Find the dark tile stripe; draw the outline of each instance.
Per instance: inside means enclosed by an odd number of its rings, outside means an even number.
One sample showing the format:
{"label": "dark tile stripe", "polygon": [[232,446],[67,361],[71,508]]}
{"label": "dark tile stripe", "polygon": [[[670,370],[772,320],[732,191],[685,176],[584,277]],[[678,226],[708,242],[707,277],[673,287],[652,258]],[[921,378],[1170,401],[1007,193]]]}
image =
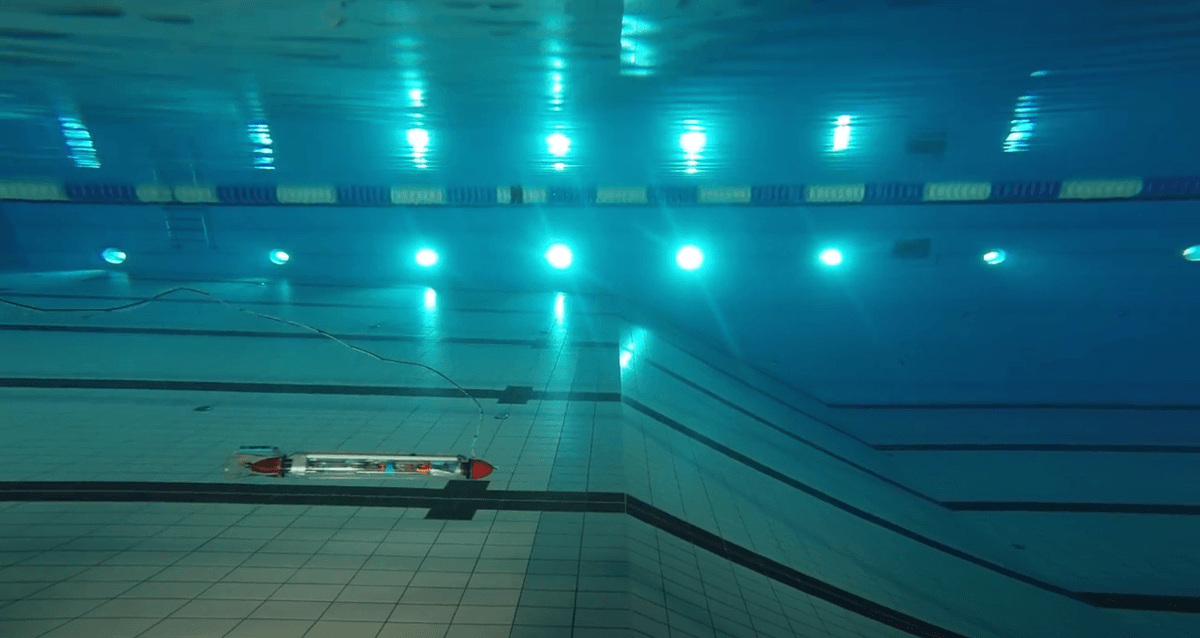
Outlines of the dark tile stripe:
{"label": "dark tile stripe", "polygon": [[[40,324],[0,324],[0,331],[23,332],[45,332],[127,334],[203,337],[319,340],[328,339],[326,335],[309,332],[297,332],[189,329],[122,327],[55,325]],[[506,339],[467,337],[445,337],[433,339],[419,336],[364,334],[331,334],[335,338],[345,341],[376,342],[422,342],[431,341],[443,344],[504,345],[527,347],[535,345],[537,340]],[[617,343],[581,340],[568,342],[570,346],[578,348],[617,348]]]}
{"label": "dark tile stripe", "polygon": [[836,409],[859,410],[1068,410],[1141,411],[1200,411],[1200,404],[1146,404],[1124,403],[908,403],[886,404],[849,404],[827,403],[827,407]]}
{"label": "dark tile stripe", "polygon": [[527,404],[532,397],[533,391],[532,386],[510,386],[506,387],[498,399],[498,404],[511,404],[518,405]]}
{"label": "dark tile stripe", "polygon": [[622,394],[618,392],[599,392],[577,391],[544,391],[534,390],[531,396],[531,400],[551,400],[581,402],[620,402]]}
{"label": "dark tile stripe", "polygon": [[1135,503],[1103,503],[1057,502],[950,501],[942,503],[948,508],[955,511],[1024,512],[1086,513],[1137,514],[1181,515],[1192,516],[1200,515],[1200,505]]}
{"label": "dark tile stripe", "polygon": [[[229,301],[236,305],[278,306],[396,311],[400,306],[389,305],[262,300]],[[93,295],[4,291],[4,296],[12,298],[29,298],[94,300],[127,303],[147,299],[141,296],[135,297],[97,294]],[[484,314],[532,315],[543,316],[545,312],[510,309],[459,307],[442,307],[444,311],[461,313]],[[251,286],[248,282],[235,280],[197,281],[137,277],[138,282],[154,281],[176,284],[176,287],[199,287],[205,284],[236,284]],[[220,303],[210,298],[199,296],[193,293],[191,297],[165,297],[154,299],[154,303],[164,302],[173,303]],[[375,290],[388,285],[372,286],[309,284],[290,282],[291,287],[325,287],[329,288]],[[570,316],[605,317],[621,318],[616,314],[611,312],[585,312],[572,311]],[[96,313],[103,308],[88,310]],[[617,347],[617,342],[611,342],[612,347]]]}
{"label": "dark tile stripe", "polygon": [[[765,419],[686,378],[652,361],[648,361],[650,366],[695,390],[792,439],[797,441],[892,486],[902,490],[922,500],[933,503],[939,503],[935,499],[861,465]],[[806,417],[824,425],[831,425],[824,421],[806,414]]]}
{"label": "dark tile stripe", "polygon": [[[233,382],[101,379],[41,378],[0,378],[0,387],[17,388],[181,391],[281,394],[377,396],[437,397],[442,398],[465,398],[461,392],[454,388],[434,388],[391,386]],[[497,399],[503,394],[503,390],[481,389],[466,389],[471,396],[478,399]]]}
{"label": "dark tile stripe", "polygon": [[[381,305],[307,302],[291,302],[267,300],[244,300],[229,302],[236,304],[260,306],[280,306],[353,309],[362,310],[381,310],[394,312],[398,307],[394,305]],[[141,296],[133,297],[129,296],[44,293],[5,291],[4,296],[11,298],[46,299],[67,299],[105,301],[128,303],[147,299]],[[153,303],[200,304],[214,304],[218,302],[210,298],[198,296],[193,293],[191,297],[163,297],[155,299]],[[249,285],[245,282],[231,282],[201,282],[205,283],[238,283]],[[103,308],[96,308],[87,311],[96,312],[102,311]],[[137,281],[147,281],[143,277]],[[182,286],[188,282],[179,282]],[[190,287],[196,287],[200,284],[194,284]]]}
{"label": "dark tile stripe", "polygon": [[628,497],[628,514],[633,517],[702,549],[810,595],[817,597],[844,609],[913,635],[931,638],[966,638],[962,635],[878,604],[805,574],[710,533],[633,497]]}
{"label": "dark tile stripe", "polygon": [[1200,445],[1145,445],[1123,444],[1040,444],[1000,443],[908,443],[906,444],[873,444],[875,450],[904,452],[913,451],[961,452],[1092,452],[1115,453],[1186,453],[1191,454],[1200,453]]}
{"label": "dark tile stripe", "polygon": [[907,529],[831,496],[787,476],[699,433],[631,398],[624,397],[624,403],[652,419],[744,465],[793,488],[861,519],[942,552],[996,573],[1035,587],[1070,598],[1075,599],[1073,593],[1063,588],[1036,579],[972,555]]}
{"label": "dark tile stripe", "polygon": [[1186,613],[1200,613],[1200,597],[1166,596],[1160,595],[1117,594],[1095,593],[1083,593],[1079,595],[1086,601],[1098,607],[1114,609],[1175,612]]}
{"label": "dark tile stripe", "polygon": [[[434,388],[403,386],[380,386],[325,384],[299,384],[277,383],[110,379],[41,378],[0,378],[0,388],[73,389],[222,392],[245,393],[323,395],[425,397],[436,398],[467,398],[456,388]],[[620,402],[620,394],[607,392],[538,392],[527,386],[510,386],[504,390],[468,388],[467,392],[476,399],[495,399],[503,403],[524,403],[530,400],[585,402]]]}
{"label": "dark tile stripe", "polygon": [[[73,501],[202,502],[234,502],[223,499],[244,499],[240,502],[267,504],[331,505],[359,505],[385,507],[431,507],[458,500],[475,502],[482,509],[499,509],[541,511],[546,507],[570,506],[572,511],[624,511],[626,496],[622,493],[598,492],[532,491],[462,490],[457,483],[486,486],[488,482],[450,481],[445,488],[372,487],[314,484],[299,482],[253,483],[120,482],[97,481],[0,481],[0,501]],[[404,505],[400,503],[419,502],[424,505]],[[359,500],[348,504],[350,498]]]}

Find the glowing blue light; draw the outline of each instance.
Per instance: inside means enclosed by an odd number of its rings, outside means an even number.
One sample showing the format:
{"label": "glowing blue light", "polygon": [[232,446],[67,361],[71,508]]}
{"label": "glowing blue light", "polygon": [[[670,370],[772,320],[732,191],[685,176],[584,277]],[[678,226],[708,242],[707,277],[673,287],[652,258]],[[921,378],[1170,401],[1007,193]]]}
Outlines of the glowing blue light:
{"label": "glowing blue light", "polygon": [[421,89],[411,89],[408,93],[408,97],[414,102],[420,103],[423,98],[423,94]]}
{"label": "glowing blue light", "polygon": [[680,146],[685,152],[691,155],[695,155],[702,151],[706,143],[706,134],[699,131],[690,131],[681,135],[680,140]]}
{"label": "glowing blue light", "polygon": [[621,35],[624,36],[653,34],[658,30],[656,26],[649,22],[639,17],[626,14],[622,16],[622,22]]}
{"label": "glowing blue light", "polygon": [[837,126],[835,127],[832,146],[832,151],[836,152],[848,149],[851,135],[851,116],[847,115],[841,115],[836,120]]}
{"label": "glowing blue light", "polygon": [[408,143],[412,148],[412,158],[417,168],[422,169],[427,168],[428,164],[425,155],[428,150],[428,146],[430,138],[428,131],[422,128],[413,128],[407,130],[405,136]]}
{"label": "glowing blue light", "polygon": [[417,264],[423,267],[432,267],[439,261],[439,255],[434,250],[426,248],[418,251],[415,256],[415,260]]}
{"label": "glowing blue light", "polygon": [[432,310],[436,309],[437,301],[437,294],[435,290],[431,288],[427,288],[424,293],[424,306],[426,310]]}
{"label": "glowing blue light", "polygon": [[557,293],[555,300],[555,316],[558,322],[562,322],[565,317],[565,293]]}
{"label": "glowing blue light", "polygon": [[565,170],[566,166],[564,163],[559,162],[554,164],[554,169],[557,171],[561,171]]}
{"label": "glowing blue light", "polygon": [[555,156],[560,157],[565,155],[569,152],[571,140],[561,133],[553,133],[545,139],[550,153]]}
{"label": "glowing blue light", "polygon": [[425,129],[417,128],[406,130],[406,140],[414,149],[421,150],[427,148],[429,141],[429,134]]}
{"label": "glowing blue light", "polygon": [[273,157],[260,157],[264,155],[273,155],[273,150],[269,147],[273,144],[268,125],[262,122],[252,122],[247,125],[248,136],[253,146],[254,159],[253,164],[255,169],[264,170],[274,170]]}
{"label": "glowing blue light", "polygon": [[282,265],[288,262],[290,258],[289,254],[282,250],[274,250],[269,253],[269,259],[273,264]]}
{"label": "glowing blue light", "polygon": [[91,136],[83,122],[79,118],[64,116],[60,116],[61,132],[68,150],[68,157],[72,160],[76,167],[83,168],[100,168],[100,163],[97,151],[93,144]]}
{"label": "glowing blue light", "polygon": [[835,129],[835,131],[832,149],[834,152],[844,150],[849,147],[850,133],[850,127],[846,126],[840,126]]}
{"label": "glowing blue light", "polygon": [[116,248],[108,248],[101,252],[102,259],[108,263],[116,265],[124,262],[127,257],[126,253]]}
{"label": "glowing blue light", "polygon": [[680,268],[690,271],[696,270],[702,265],[704,257],[702,252],[695,246],[690,245],[682,247],[677,253],[676,261]]}
{"label": "glowing blue light", "polygon": [[983,260],[990,265],[996,265],[1005,261],[1007,257],[1006,251],[997,249],[986,252],[983,256]]}
{"label": "glowing blue light", "polygon": [[[641,36],[650,35],[658,30],[656,26],[635,15],[622,15],[622,26],[619,40],[621,69],[620,74],[624,76],[647,76],[653,74],[651,69],[656,63],[656,51],[650,40]],[[626,2],[626,11],[630,8],[630,2]]]}
{"label": "glowing blue light", "polygon": [[834,249],[826,249],[820,253],[819,258],[821,262],[828,266],[835,266],[840,265],[843,261],[843,256],[840,250]]}
{"label": "glowing blue light", "polygon": [[619,364],[621,368],[626,368],[629,364],[632,358],[633,354],[630,350],[624,350],[620,352],[619,360]]}
{"label": "glowing blue light", "polygon": [[1005,140],[1003,147],[1004,152],[1019,152],[1027,150],[1035,127],[1035,118],[1039,109],[1037,95],[1021,95],[1014,110],[1014,118],[1010,124],[1010,131]]}
{"label": "glowing blue light", "polygon": [[1200,262],[1200,245],[1195,245],[1183,250],[1182,255],[1187,261],[1196,262]]}
{"label": "glowing blue light", "polygon": [[548,262],[553,268],[562,270],[567,268],[573,263],[573,255],[571,250],[565,244],[553,244],[546,252],[544,256]]}
{"label": "glowing blue light", "polygon": [[1044,70],[1038,70],[1031,72],[1030,77],[1042,77],[1047,76],[1048,72]]}

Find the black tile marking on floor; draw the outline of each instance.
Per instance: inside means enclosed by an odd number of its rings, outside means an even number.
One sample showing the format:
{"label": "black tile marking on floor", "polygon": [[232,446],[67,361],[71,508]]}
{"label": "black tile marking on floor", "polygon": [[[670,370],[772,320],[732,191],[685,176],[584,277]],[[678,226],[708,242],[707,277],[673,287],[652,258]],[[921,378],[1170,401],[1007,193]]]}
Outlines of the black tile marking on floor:
{"label": "black tile marking on floor", "polygon": [[1184,613],[1200,613],[1200,597],[1192,597],[1161,595],[1118,594],[1094,593],[1081,593],[1080,596],[1086,601],[1098,607],[1113,609],[1177,612]]}
{"label": "black tile marking on floor", "polygon": [[835,409],[858,410],[987,410],[1087,410],[1110,411],[1200,411],[1200,404],[1147,404],[1125,403],[984,403],[912,403],[890,404],[842,404],[826,403],[827,407]]}
{"label": "black tile marking on floor", "polygon": [[1181,516],[1200,516],[1200,505],[1173,504],[1132,503],[1047,502],[961,501],[949,501],[942,503],[949,509],[955,511],[1000,512],[1031,512],[1076,513],[1141,514],[1151,514]]}
{"label": "black tile marking on floor", "polygon": [[[766,419],[761,417],[690,380],[652,361],[648,361],[650,366],[701,393],[784,435],[894,487],[906,492],[922,500],[937,504],[937,500],[899,482],[878,473],[819,445],[805,438],[775,424]],[[825,425],[829,424],[810,416],[807,417]]]}
{"label": "black tile marking on floor", "polygon": [[[186,381],[118,379],[32,378],[0,378],[0,388],[71,389],[177,391],[283,394],[420,397],[441,398],[467,398],[456,388],[434,388],[399,386],[371,386],[361,385]],[[620,393],[610,392],[560,391],[536,391],[530,386],[508,386],[505,390],[467,388],[467,392],[476,399],[497,399],[499,403],[522,404],[532,400],[583,402],[620,402]]]}
{"label": "black tile marking on floor", "polygon": [[962,635],[878,604],[793,569],[724,539],[637,499],[629,496],[627,513],[631,516],[691,544],[767,577],[842,608],[913,635],[929,638],[966,638]]}
{"label": "black tile marking on floor", "polygon": [[442,502],[429,510],[425,518],[429,520],[472,520],[479,508],[478,503],[483,502],[481,498],[487,489],[489,482],[480,481],[451,480],[446,486],[441,489]]}
{"label": "black tile marking on floor", "polygon": [[[333,308],[394,311],[403,307],[395,305],[378,305],[343,303],[258,300],[229,301],[231,303],[245,305]],[[41,293],[6,290],[4,294],[9,297],[67,299],[87,299],[126,302],[141,301],[147,297],[138,297],[92,294]],[[206,284],[253,286],[245,281],[233,280],[191,280],[152,278],[139,276],[134,281],[168,283],[175,284],[166,289],[177,287],[200,287]],[[545,311],[508,309],[457,307],[439,307],[441,311],[480,314],[533,315],[542,316]],[[309,283],[290,281],[289,285],[294,288],[304,287],[379,291],[389,289],[394,284],[382,282],[376,285],[332,284]],[[187,303],[219,303],[212,299],[197,296],[193,293],[191,298],[180,298],[165,297],[154,302]],[[570,316],[611,317],[620,318],[617,313],[603,311],[589,312],[572,311]],[[495,292],[459,289],[463,292]],[[93,277],[88,280],[100,278]]]}
{"label": "black tile marking on floor", "polygon": [[[432,388],[397,386],[384,386],[234,382],[104,379],[42,378],[0,378],[0,387],[7,388],[127,390],[224,392],[237,393],[373,396],[465,398],[462,392],[454,388]],[[468,388],[467,392],[473,397],[479,399],[498,399],[504,394],[501,390]]]}
{"label": "black tile marking on floor", "polygon": [[1164,453],[1168,454],[1181,453],[1195,454],[1200,452],[1200,445],[1156,445],[1134,444],[1050,444],[992,443],[910,443],[906,444],[873,444],[876,450],[894,452],[926,451],[945,452],[1075,452],[1126,453]]}
{"label": "black tile marking on floor", "polygon": [[[123,334],[140,335],[239,338],[322,340],[329,338],[325,335],[309,332],[186,329],[32,324],[0,324],[0,331],[17,332],[21,331],[34,332]],[[334,338],[349,342],[394,342],[417,343],[434,342],[444,344],[490,345],[505,345],[527,347],[538,347],[538,340],[464,337],[450,337],[430,338],[419,336],[369,334],[331,334]],[[617,342],[581,340],[567,342],[569,346],[577,348],[617,348]]]}
{"label": "black tile marking on floor", "polygon": [[[0,501],[44,502],[65,501],[98,502],[192,502],[315,505],[414,508],[452,507],[494,510],[525,511],[625,512],[625,497],[623,493],[580,492],[486,491],[487,480],[482,482],[484,489],[462,492],[455,490],[447,492],[440,488],[370,487],[293,483],[280,479],[273,481],[267,479],[260,482],[232,483],[130,482],[79,481],[43,482],[0,482]],[[455,480],[449,483],[475,483],[471,481]]]}
{"label": "black tile marking on floor", "polygon": [[506,387],[499,397],[497,403],[500,404],[527,404],[533,395],[533,386],[513,386],[511,385]]}
{"label": "black tile marking on floor", "polygon": [[1070,598],[1077,599],[1069,590],[1039,580],[967,553],[903,527],[831,496],[781,473],[701,434],[631,398],[625,397],[623,402],[644,415],[744,465],[810,496],[866,521],[939,551],[1034,587]]}
{"label": "black tile marking on floor", "polygon": [[535,390],[531,396],[531,400],[549,400],[579,402],[620,402],[622,395],[618,392],[563,391],[547,391]]}

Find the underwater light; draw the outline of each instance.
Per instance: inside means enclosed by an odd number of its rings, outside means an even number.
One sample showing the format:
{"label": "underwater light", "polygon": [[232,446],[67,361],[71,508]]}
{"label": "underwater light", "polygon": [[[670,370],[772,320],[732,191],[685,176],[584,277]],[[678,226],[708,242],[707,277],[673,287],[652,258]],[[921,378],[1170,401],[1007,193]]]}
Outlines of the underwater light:
{"label": "underwater light", "polygon": [[415,260],[417,264],[423,267],[430,267],[436,264],[439,259],[439,255],[434,250],[426,248],[418,251],[415,256]]}
{"label": "underwater light", "polygon": [[822,263],[828,266],[835,266],[840,265],[843,261],[843,256],[840,250],[834,249],[827,249],[820,253],[819,258]]}
{"label": "underwater light", "polygon": [[568,268],[571,264],[573,260],[573,255],[571,250],[564,244],[553,244],[546,252],[544,256],[548,262],[553,268],[562,270]]}
{"label": "underwater light", "polygon": [[690,271],[696,270],[702,265],[704,258],[702,251],[693,245],[683,246],[677,253],[676,261],[680,268]]}
{"label": "underwater light", "polygon": [[102,259],[108,263],[116,265],[122,263],[126,260],[127,256],[125,252],[115,248],[108,248],[101,252]]}

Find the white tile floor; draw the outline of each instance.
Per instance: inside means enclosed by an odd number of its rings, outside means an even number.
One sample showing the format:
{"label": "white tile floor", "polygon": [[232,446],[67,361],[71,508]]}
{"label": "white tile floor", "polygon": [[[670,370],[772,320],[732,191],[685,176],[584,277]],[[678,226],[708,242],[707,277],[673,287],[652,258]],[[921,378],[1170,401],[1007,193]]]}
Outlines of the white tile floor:
{"label": "white tile floor", "polygon": [[[422,511],[375,510],[364,508],[167,504],[5,503],[0,531],[8,548],[0,575],[0,636],[252,636],[259,632],[315,638],[326,636],[592,636],[608,635],[683,636],[897,636],[901,633],[836,609],[620,514],[498,513],[467,522],[425,522]],[[174,539],[166,526],[124,530],[123,542],[102,550],[73,550],[82,542],[106,539],[99,521],[133,528],[132,520],[187,521],[224,522],[223,531],[186,549],[159,551],[153,540]],[[247,545],[231,552],[223,537],[320,537],[316,551],[299,552],[296,546]],[[339,544],[339,537],[373,539]],[[50,530],[42,521],[61,521]]]}
{"label": "white tile floor", "polygon": [[[622,515],[480,512],[474,521],[424,521],[425,512],[328,507],[55,503],[18,503],[0,509],[0,636],[246,636],[267,633],[314,637],[483,636],[817,636],[875,638],[902,634],[738,567]],[[477,453],[497,465],[489,489],[623,491],[783,563],[878,602],[972,636],[1184,636],[1200,634],[1194,623],[1139,614],[1095,612],[1012,582],[898,537],[743,467],[619,403],[540,401],[508,406],[487,400]],[[142,391],[0,389],[0,480],[219,481],[225,454],[247,442],[297,449],[374,449],[466,453],[479,418],[472,404],[460,399]],[[634,332],[606,316],[554,315],[553,296],[441,295],[437,322],[425,315],[420,295],[395,292],[296,289],[286,292],[295,300],[375,305],[374,309],[332,309],[298,305],[268,308],[339,332],[430,336],[427,342],[363,344],[392,356],[413,356],[442,367],[463,386],[501,389],[508,385],[580,391],[624,391],[711,437],[866,509],[984,553],[990,540],[964,531],[910,500],[639,365],[637,353],[621,378],[617,353],[570,345],[576,339],[615,341]],[[323,341],[146,335],[1,332],[0,375],[442,386],[415,368],[390,367]],[[0,311],[0,322],[285,331],[287,327],[198,304],[176,303],[90,317]],[[651,352],[687,376],[774,419],[788,413],[656,343]],[[838,433],[797,422],[788,422],[828,447],[886,474],[890,468]],[[434,336],[548,340],[549,346],[438,344]],[[230,284],[210,287],[236,298],[283,296],[281,289]],[[109,283],[93,281],[59,288],[112,296]],[[452,308],[489,305],[514,313],[463,313]],[[43,299],[35,303],[82,305],[115,301]],[[145,458],[173,460],[168,474]]]}

